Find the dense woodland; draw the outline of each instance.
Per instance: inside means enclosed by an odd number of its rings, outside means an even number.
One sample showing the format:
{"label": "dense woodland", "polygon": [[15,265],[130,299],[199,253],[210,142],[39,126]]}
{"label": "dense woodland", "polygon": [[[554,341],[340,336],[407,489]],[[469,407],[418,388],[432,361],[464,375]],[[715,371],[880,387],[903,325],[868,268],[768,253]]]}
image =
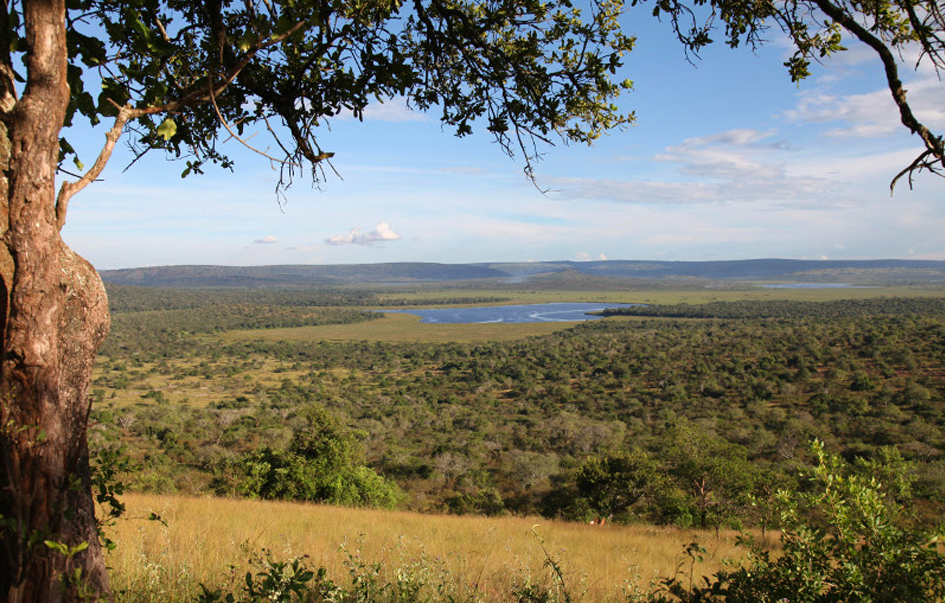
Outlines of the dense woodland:
{"label": "dense woodland", "polygon": [[[121,450],[125,479],[137,490],[311,500],[459,513],[536,513],[585,521],[600,518],[711,527],[770,524],[766,503],[780,487],[805,488],[798,470],[810,466],[809,443],[816,439],[851,462],[856,471],[882,479],[889,497],[916,509],[916,521],[938,521],[945,504],[945,302],[940,298],[881,298],[819,302],[731,302],[627,309],[631,315],[584,323],[550,334],[511,342],[449,343],[289,342],[250,338],[226,342],[216,335],[227,330],[343,323],[380,319],[374,309],[408,303],[396,296],[350,291],[304,292],[174,291],[112,286],[113,330],[99,359],[93,394],[92,452],[103,462]],[[215,391],[209,403],[191,392]],[[486,295],[473,303],[498,301]]]}

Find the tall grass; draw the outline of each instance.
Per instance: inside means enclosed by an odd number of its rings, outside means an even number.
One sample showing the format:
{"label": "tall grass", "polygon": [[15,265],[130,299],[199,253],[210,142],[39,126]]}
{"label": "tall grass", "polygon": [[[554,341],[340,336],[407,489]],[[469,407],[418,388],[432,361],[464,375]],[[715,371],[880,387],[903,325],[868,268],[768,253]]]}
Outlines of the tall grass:
{"label": "tall grass", "polygon": [[[509,600],[512,592],[526,582],[547,582],[550,576],[549,557],[561,566],[572,599],[589,602],[626,601],[628,590],[674,574],[688,559],[683,552],[686,545],[697,538],[708,550],[705,563],[695,567],[696,577],[718,570],[723,559],[737,556],[733,534],[696,533],[692,530],[626,526],[594,526],[521,517],[492,518],[440,516],[276,502],[130,494],[124,498],[129,512],[109,533],[119,546],[107,556],[118,601],[181,601],[194,599],[201,583],[213,588],[239,588],[238,583],[249,567],[248,559],[267,549],[276,560],[306,556],[311,567],[325,567],[330,578],[340,584],[350,579],[352,563],[378,564],[382,579],[395,580],[394,572],[418,568],[472,599],[491,602]],[[152,512],[161,516],[164,523],[145,520]]]}

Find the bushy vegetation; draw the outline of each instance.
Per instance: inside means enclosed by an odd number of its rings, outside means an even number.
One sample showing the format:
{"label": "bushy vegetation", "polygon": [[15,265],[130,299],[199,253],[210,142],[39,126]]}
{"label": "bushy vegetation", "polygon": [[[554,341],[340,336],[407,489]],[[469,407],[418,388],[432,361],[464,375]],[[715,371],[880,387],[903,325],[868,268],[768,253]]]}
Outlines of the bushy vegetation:
{"label": "bushy vegetation", "polygon": [[294,434],[287,449],[281,450],[265,446],[242,455],[218,472],[213,486],[217,493],[255,498],[320,502],[339,505],[394,508],[401,499],[399,489],[364,465],[359,444],[352,433],[322,407],[310,406],[303,410],[304,423]]}
{"label": "bushy vegetation", "polygon": [[[94,386],[93,451],[107,469],[101,497],[115,499],[110,481],[123,474],[133,489],[486,515],[533,514],[583,521],[642,522],[708,529],[760,527],[762,540],[745,539],[748,558],[699,582],[689,568],[657,585],[640,584],[623,590],[626,601],[661,603],[672,601],[940,601],[945,595],[941,514],[945,507],[945,403],[941,368],[945,365],[945,305],[940,298],[737,302],[633,308],[629,317],[582,324],[549,334],[515,341],[450,343],[221,339],[221,332],[377,320],[373,294],[299,293],[188,292],[184,302],[162,292],[148,305],[135,289],[119,291],[113,337],[102,353]],[[349,555],[350,583],[341,582],[299,557],[282,560],[264,554],[238,583],[208,585],[201,601],[465,601],[479,597],[426,560],[394,570]],[[523,602],[571,601],[578,589],[555,555],[544,551],[549,571],[541,581],[522,580],[495,598]],[[774,551],[764,543],[767,529],[779,529],[782,545]],[[694,565],[704,549],[695,542],[684,550]],[[331,305],[349,297],[359,309]]]}
{"label": "bushy vegetation", "polygon": [[732,570],[721,571],[701,584],[693,584],[677,577],[666,581],[661,591],[644,597],[649,603],[690,602],[760,603],[789,601],[800,603],[937,602],[945,600],[945,528],[929,531],[905,525],[904,518],[909,512],[890,495],[890,488],[879,480],[847,466],[837,457],[826,454],[820,442],[814,442],[813,449],[817,462],[805,480],[807,487],[800,490],[780,490],[775,500],[780,513],[781,546],[776,555],[746,537],[745,542],[750,554],[746,561]]}
{"label": "bushy vegetation", "polygon": [[[252,557],[248,570],[201,586],[201,592],[187,595],[202,603],[259,601],[371,603],[472,602],[562,603],[585,600],[627,603],[771,603],[788,601],[806,603],[909,602],[937,603],[945,600],[945,547],[941,527],[937,532],[910,525],[910,513],[897,499],[901,484],[886,483],[824,451],[821,442],[812,443],[813,468],[798,477],[799,489],[781,489],[775,497],[781,546],[774,551],[746,533],[741,542],[747,555],[737,556],[720,570],[704,576],[701,566],[708,549],[697,541],[684,546],[676,574],[655,582],[638,579],[608,584],[608,598],[588,599],[584,577],[571,571],[568,556],[577,552],[552,550],[535,531],[532,535],[544,560],[544,570],[524,572],[497,591],[463,579],[442,562],[422,553],[407,559],[384,555],[385,561],[373,560],[358,548],[341,547],[343,571],[339,574],[301,554],[282,558],[266,550]],[[893,478],[897,460],[875,463],[876,472]],[[624,456],[619,468],[648,462],[643,456]],[[597,578],[618,581],[619,573]]]}
{"label": "bushy vegetation", "polygon": [[882,316],[940,316],[945,314],[945,298],[896,298],[878,297],[854,300],[848,299],[826,302],[783,300],[770,300],[762,301],[748,300],[691,304],[638,305],[629,307],[608,309],[600,313],[607,316],[622,316],[686,318],[745,319],[776,319],[787,320],[860,318]]}
{"label": "bushy vegetation", "polygon": [[[133,487],[139,490],[342,500],[314,483],[305,495],[266,485],[260,466],[287,475],[305,465],[294,444],[305,429],[310,408],[323,408],[350,430],[352,442],[364,450],[353,476],[379,475],[399,486],[404,508],[462,513],[537,513],[587,521],[598,517],[708,527],[769,524],[771,518],[753,500],[770,499],[779,487],[792,486],[796,469],[812,462],[803,445],[816,437],[849,461],[870,462],[895,449],[916,479],[908,497],[927,521],[938,517],[945,505],[945,405],[941,372],[945,359],[945,313],[940,299],[895,299],[819,302],[737,302],[669,311],[703,318],[640,318],[598,321],[519,341],[483,343],[416,343],[219,341],[210,333],[175,332],[173,312],[124,311],[117,314],[112,338],[123,344],[106,346],[94,386],[97,449],[124,445],[135,465]],[[642,478],[639,492],[591,492],[587,483],[606,483],[605,468],[627,485],[630,470]],[[219,315],[220,324],[230,320],[233,304],[212,305],[213,293],[201,292],[202,305],[184,311]],[[281,312],[300,308],[294,293],[258,316],[279,317]],[[325,307],[326,320],[346,321],[351,310]],[[647,458],[649,464],[619,469],[631,458]],[[177,338],[155,337],[155,327]],[[344,499],[372,504],[370,496]],[[258,476],[239,485],[237,476]]]}

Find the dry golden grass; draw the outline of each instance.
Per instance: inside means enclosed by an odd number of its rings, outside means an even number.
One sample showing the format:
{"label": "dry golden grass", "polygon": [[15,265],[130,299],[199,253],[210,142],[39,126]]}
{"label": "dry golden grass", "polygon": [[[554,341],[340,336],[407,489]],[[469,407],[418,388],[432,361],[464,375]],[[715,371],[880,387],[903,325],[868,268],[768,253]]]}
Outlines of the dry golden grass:
{"label": "dry golden grass", "polygon": [[[124,519],[110,530],[119,547],[108,556],[115,591],[128,591],[124,600],[182,600],[196,595],[199,583],[220,587],[228,576],[240,577],[247,570],[247,559],[264,548],[270,550],[277,560],[308,555],[311,565],[325,567],[334,581],[344,584],[349,578],[341,545],[370,563],[379,562],[388,573],[424,558],[426,567],[448,575],[451,583],[476,592],[483,601],[507,600],[515,584],[530,576],[533,581],[547,579],[549,572],[542,543],[550,556],[561,564],[572,596],[591,603],[626,600],[625,593],[631,582],[645,587],[653,578],[672,575],[684,560],[683,547],[696,537],[709,551],[704,564],[696,565],[696,576],[717,571],[723,558],[738,556],[733,534],[716,534],[669,528],[588,525],[519,517],[491,518],[440,516],[276,502],[132,494],[125,496],[129,519]],[[168,524],[134,519],[148,516],[152,512],[159,514]]]}

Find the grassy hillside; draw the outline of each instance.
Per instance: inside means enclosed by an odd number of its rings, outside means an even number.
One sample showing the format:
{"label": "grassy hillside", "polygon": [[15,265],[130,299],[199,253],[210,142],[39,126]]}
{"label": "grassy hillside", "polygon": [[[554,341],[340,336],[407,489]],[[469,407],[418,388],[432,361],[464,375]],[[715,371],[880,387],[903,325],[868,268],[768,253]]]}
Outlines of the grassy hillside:
{"label": "grassy hillside", "polygon": [[507,601],[516,584],[551,581],[545,552],[560,563],[574,599],[596,602],[625,601],[629,588],[647,586],[655,579],[672,575],[686,559],[684,547],[698,537],[709,549],[705,562],[695,568],[697,578],[718,571],[723,559],[738,556],[732,532],[720,536],[673,528],[583,525],[531,517],[457,517],[344,508],[292,503],[131,494],[125,497],[129,517],[142,518],[156,512],[165,522],[123,519],[110,531],[118,546],[108,557],[113,586],[119,594],[118,601],[154,600],[170,603],[192,599],[202,583],[210,587],[233,587],[250,568],[248,558],[266,548],[279,560],[305,556],[309,566],[325,567],[334,581],[349,582],[354,558],[361,564],[360,571],[369,573],[373,563],[380,563],[381,579],[395,581],[397,572],[422,572],[430,590],[439,584],[484,602]]}

